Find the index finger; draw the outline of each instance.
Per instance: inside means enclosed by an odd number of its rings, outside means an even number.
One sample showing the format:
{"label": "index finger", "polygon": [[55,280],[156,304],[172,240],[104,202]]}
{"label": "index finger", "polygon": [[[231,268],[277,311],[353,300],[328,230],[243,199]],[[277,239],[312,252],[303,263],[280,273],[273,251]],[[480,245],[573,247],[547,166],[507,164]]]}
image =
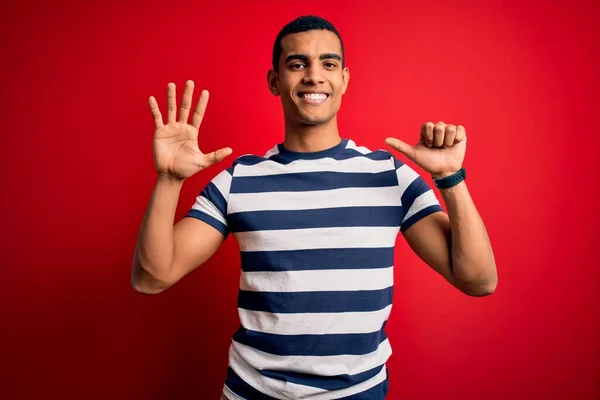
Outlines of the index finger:
{"label": "index finger", "polygon": [[206,90],[202,90],[201,94],[191,120],[191,125],[198,129],[201,123],[204,116],[207,105],[209,98],[209,92]]}
{"label": "index finger", "polygon": [[164,126],[161,113],[156,100],[153,96],[150,96],[149,101],[149,106],[151,110],[154,120],[156,129],[162,128]]}
{"label": "index finger", "polygon": [[459,125],[458,124],[457,129],[455,141],[457,142],[461,142],[465,140],[466,138],[466,131],[464,127],[465,126]]}

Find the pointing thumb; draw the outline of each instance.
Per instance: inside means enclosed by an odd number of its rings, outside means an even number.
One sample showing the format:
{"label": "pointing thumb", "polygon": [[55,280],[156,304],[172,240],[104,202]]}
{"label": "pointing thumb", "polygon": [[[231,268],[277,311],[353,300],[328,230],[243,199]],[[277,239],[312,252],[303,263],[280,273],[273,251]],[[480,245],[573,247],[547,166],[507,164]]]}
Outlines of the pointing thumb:
{"label": "pointing thumb", "polygon": [[412,161],[414,161],[414,147],[398,139],[394,138],[388,138],[385,140],[386,144],[387,144],[398,151],[403,154],[407,157]]}

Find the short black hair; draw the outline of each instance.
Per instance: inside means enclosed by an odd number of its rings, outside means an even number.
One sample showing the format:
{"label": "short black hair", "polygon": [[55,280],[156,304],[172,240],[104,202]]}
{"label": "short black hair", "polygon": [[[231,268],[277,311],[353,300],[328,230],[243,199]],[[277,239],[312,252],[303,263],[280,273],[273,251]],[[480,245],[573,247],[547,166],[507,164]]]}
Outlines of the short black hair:
{"label": "short black hair", "polygon": [[342,67],[345,67],[344,45],[341,37],[334,25],[325,19],[317,16],[309,15],[299,17],[285,25],[278,34],[274,43],[272,57],[272,66],[275,71],[279,73],[279,66],[278,62],[282,52],[282,40],[286,35],[314,30],[327,30],[333,32],[338,37],[340,41],[342,61]]}

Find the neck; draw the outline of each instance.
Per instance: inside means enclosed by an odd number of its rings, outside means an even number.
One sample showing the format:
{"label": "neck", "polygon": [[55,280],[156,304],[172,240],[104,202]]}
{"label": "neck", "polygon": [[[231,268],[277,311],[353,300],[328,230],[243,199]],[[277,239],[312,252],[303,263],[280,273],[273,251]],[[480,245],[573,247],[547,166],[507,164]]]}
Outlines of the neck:
{"label": "neck", "polygon": [[312,125],[300,124],[297,123],[293,124],[286,122],[285,129],[285,138],[284,145],[286,149],[297,152],[315,152],[325,150],[335,146],[340,143],[341,139],[338,131],[337,118],[335,117],[325,124]]}

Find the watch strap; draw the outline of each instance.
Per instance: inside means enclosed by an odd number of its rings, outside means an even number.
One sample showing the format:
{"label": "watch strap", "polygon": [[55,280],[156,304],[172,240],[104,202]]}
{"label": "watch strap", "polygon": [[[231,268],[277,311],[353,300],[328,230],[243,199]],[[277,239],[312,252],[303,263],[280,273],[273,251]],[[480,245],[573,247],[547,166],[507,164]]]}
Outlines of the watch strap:
{"label": "watch strap", "polygon": [[461,168],[460,170],[453,174],[447,177],[437,179],[433,179],[435,186],[439,189],[447,189],[452,187],[456,185],[466,179],[466,172],[465,168]]}

